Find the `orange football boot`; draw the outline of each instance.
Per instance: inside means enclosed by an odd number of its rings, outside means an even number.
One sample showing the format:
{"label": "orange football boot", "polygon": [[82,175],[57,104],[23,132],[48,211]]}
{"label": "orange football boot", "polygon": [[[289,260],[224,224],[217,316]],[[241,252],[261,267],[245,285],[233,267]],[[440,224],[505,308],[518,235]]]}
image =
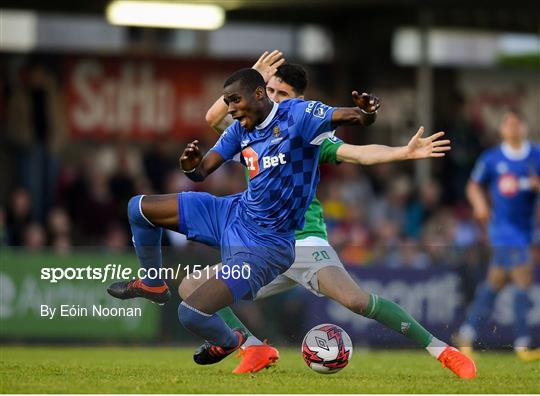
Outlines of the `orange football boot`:
{"label": "orange football boot", "polygon": [[448,368],[458,376],[464,379],[471,379],[476,377],[477,372],[475,364],[473,360],[455,348],[448,345],[441,354],[438,359],[442,364],[443,368]]}
{"label": "orange football boot", "polygon": [[242,359],[238,366],[233,371],[234,374],[254,373],[269,367],[279,359],[279,353],[277,349],[265,343],[260,345],[251,345],[245,348],[242,348],[237,356]]}
{"label": "orange football boot", "polygon": [[520,348],[515,351],[517,355],[522,361],[527,362],[535,361],[540,360],[540,348],[533,349],[525,348]]}

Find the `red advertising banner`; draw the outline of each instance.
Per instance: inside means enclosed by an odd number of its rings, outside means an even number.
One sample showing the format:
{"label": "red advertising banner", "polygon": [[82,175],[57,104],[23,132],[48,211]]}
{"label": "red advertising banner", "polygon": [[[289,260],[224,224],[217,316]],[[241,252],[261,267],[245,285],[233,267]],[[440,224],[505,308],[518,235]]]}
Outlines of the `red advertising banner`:
{"label": "red advertising banner", "polygon": [[72,136],[82,138],[112,138],[122,135],[142,139],[157,139],[161,137],[190,137],[208,129],[204,118],[207,110],[221,93],[223,82],[232,71],[250,65],[246,63],[200,60],[193,59],[94,57],[70,57],[65,60],[65,72],[67,77],[66,94],[66,106],[69,126]]}

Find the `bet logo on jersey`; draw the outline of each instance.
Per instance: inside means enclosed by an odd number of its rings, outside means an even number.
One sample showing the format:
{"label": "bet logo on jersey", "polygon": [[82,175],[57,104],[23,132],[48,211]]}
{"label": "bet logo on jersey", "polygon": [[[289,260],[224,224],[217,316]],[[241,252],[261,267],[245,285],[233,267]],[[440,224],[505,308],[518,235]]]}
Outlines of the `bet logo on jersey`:
{"label": "bet logo on jersey", "polygon": [[512,197],[518,194],[519,190],[519,182],[517,177],[511,173],[505,173],[499,177],[498,182],[498,188],[501,194],[506,197]]}
{"label": "bet logo on jersey", "polygon": [[285,159],[285,154],[281,153],[280,153],[276,156],[266,156],[262,158],[263,162],[263,168],[266,169],[271,167],[275,167],[279,165],[286,164],[287,162]]}
{"label": "bet logo on jersey", "polygon": [[[259,174],[260,169],[259,164],[259,156],[250,146],[242,150],[242,155],[248,171],[250,179],[254,177]],[[278,155],[274,156],[266,156],[262,157],[262,163],[263,169],[267,169],[288,163],[283,153],[279,153]]]}

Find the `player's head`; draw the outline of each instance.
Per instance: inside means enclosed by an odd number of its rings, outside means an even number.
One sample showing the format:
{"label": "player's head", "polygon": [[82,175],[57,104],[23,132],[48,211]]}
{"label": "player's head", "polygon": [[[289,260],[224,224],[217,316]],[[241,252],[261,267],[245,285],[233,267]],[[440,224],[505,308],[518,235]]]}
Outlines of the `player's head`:
{"label": "player's head", "polygon": [[501,122],[500,127],[500,131],[502,139],[506,142],[512,143],[512,142],[516,143],[520,142],[526,138],[527,132],[526,124],[522,115],[518,110],[513,109],[509,109],[504,112]]}
{"label": "player's head", "polygon": [[304,92],[307,86],[307,74],[305,70],[302,66],[295,64],[290,64],[286,63],[278,67],[275,75],[271,77],[266,86],[267,93],[270,99],[279,104],[281,101],[293,98],[304,99]]}
{"label": "player's head", "polygon": [[224,100],[228,107],[228,112],[234,119],[239,121],[243,127],[249,130],[253,130],[255,126],[262,122],[265,116],[264,109],[270,102],[266,93],[264,80],[261,74],[252,68],[239,69],[234,73],[225,81],[223,94]]}

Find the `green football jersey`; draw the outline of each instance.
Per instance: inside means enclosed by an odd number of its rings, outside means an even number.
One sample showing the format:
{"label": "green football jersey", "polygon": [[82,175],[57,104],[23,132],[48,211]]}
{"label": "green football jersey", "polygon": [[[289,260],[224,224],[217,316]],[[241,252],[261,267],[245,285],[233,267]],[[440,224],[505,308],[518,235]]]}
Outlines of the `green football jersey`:
{"label": "green football jersey", "polygon": [[[322,204],[315,195],[305,214],[305,220],[304,229],[295,231],[295,240],[304,239],[310,236],[314,236],[322,238],[326,240],[328,239],[326,227],[324,220]],[[336,154],[337,150],[343,143],[343,141],[335,137],[325,139],[321,146],[319,161],[319,163],[339,164]],[[246,168],[245,173],[247,182],[249,182],[249,174]]]}

